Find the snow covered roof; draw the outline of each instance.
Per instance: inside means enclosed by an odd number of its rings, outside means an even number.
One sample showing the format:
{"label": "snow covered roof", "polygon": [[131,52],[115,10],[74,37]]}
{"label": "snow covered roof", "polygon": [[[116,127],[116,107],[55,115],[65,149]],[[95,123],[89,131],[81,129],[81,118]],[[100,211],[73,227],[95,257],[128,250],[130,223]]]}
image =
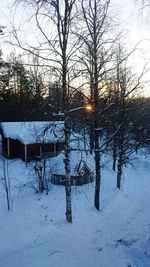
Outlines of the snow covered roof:
{"label": "snow covered roof", "polygon": [[[94,159],[94,155],[92,155],[88,152],[75,151],[71,151],[70,156],[70,161],[71,173],[70,171],[71,176],[73,176],[77,174],[83,167],[85,164],[87,167],[92,172],[96,171],[95,170]],[[64,162],[64,154],[62,151],[57,157],[53,159],[53,166],[54,166],[53,170],[53,174],[61,175],[65,175]],[[51,162],[52,164],[52,160],[51,158]]]}
{"label": "snow covered roof", "polygon": [[64,122],[62,121],[34,121],[30,122],[2,122],[1,125],[2,130],[5,137],[8,138],[19,140],[21,143],[26,144],[43,143],[48,143],[62,141],[64,140],[64,134],[63,136],[64,128]]}

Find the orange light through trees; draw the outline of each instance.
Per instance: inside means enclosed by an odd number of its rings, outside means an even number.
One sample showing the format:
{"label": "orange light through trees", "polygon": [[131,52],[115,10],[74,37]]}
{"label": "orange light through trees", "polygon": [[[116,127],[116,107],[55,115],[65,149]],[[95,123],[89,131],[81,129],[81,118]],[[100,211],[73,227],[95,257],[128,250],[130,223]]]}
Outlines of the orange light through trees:
{"label": "orange light through trees", "polygon": [[89,104],[85,106],[85,109],[90,112],[93,111],[93,106]]}

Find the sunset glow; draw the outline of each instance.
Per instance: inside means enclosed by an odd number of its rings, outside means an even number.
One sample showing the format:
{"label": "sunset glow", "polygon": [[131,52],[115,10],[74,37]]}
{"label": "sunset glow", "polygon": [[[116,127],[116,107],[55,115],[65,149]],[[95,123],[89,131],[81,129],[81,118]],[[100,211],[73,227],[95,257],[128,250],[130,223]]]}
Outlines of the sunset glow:
{"label": "sunset glow", "polygon": [[93,111],[93,106],[91,104],[87,104],[89,105],[85,105],[87,106],[85,107],[87,111],[91,111],[89,112]]}

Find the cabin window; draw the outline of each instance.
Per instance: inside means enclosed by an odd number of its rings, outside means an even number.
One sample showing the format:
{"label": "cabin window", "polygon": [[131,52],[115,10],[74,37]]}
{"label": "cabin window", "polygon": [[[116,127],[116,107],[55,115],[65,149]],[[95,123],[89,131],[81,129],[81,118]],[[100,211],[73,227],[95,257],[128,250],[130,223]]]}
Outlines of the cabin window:
{"label": "cabin window", "polygon": [[44,157],[48,157],[54,155],[54,144],[52,143],[50,144],[43,144],[42,147],[42,152]]}
{"label": "cabin window", "polygon": [[64,143],[62,142],[58,143],[56,145],[56,149],[59,153],[60,152],[64,149]]}

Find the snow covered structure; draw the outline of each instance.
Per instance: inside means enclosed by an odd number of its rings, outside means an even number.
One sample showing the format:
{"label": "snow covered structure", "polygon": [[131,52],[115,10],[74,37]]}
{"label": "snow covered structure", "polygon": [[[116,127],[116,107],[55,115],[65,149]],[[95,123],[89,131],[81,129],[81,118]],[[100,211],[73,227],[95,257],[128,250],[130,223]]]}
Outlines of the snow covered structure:
{"label": "snow covered structure", "polygon": [[[82,153],[78,151],[72,151],[70,155],[71,171],[70,170],[71,178],[71,185],[76,185],[74,186],[86,184],[94,181],[94,168],[93,161],[94,163],[93,157],[89,152],[87,156],[87,153],[83,152]],[[64,165],[63,158],[64,160],[64,156],[62,153],[57,156],[57,157],[54,164],[55,167],[51,176],[51,182],[54,184],[61,185],[65,185],[65,174]]]}
{"label": "snow covered structure", "polygon": [[48,157],[52,157],[57,155],[63,150],[64,142],[64,121],[36,121],[32,122],[1,122],[2,146],[2,153],[4,157],[12,159],[13,158],[20,158],[26,162],[34,159]]}

